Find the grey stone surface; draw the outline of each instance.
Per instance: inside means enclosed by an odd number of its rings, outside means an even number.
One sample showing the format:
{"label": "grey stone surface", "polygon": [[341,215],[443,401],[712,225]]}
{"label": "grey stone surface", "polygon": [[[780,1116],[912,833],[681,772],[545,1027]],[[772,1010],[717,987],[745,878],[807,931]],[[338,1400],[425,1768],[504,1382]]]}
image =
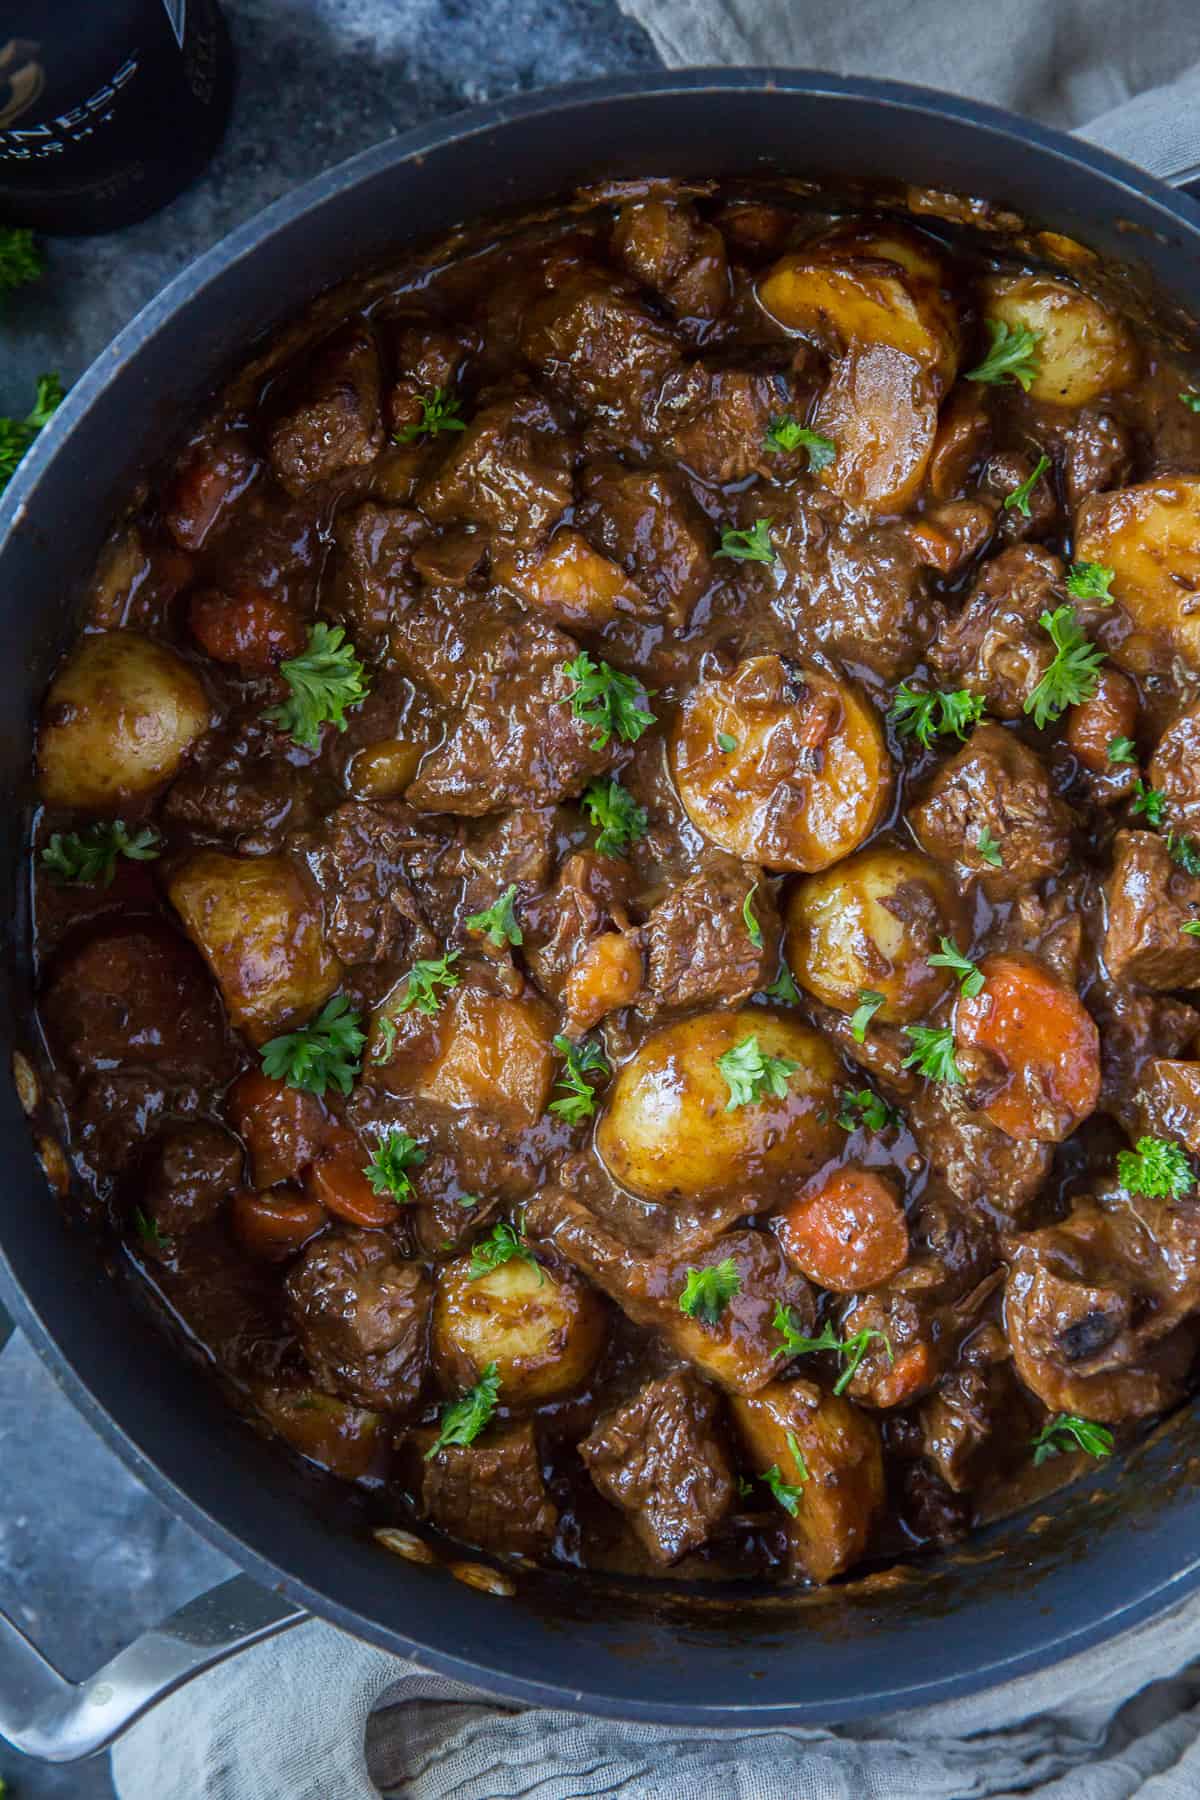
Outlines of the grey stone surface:
{"label": "grey stone surface", "polygon": [[[238,86],[230,133],[205,177],[158,216],[110,237],[49,241],[45,279],[11,298],[0,326],[0,411],[25,411],[36,372],[56,368],[69,383],[166,280],[237,224],[309,177],[373,142],[459,108],[514,91],[658,64],[644,34],[619,14],[614,0],[224,0],[238,59]],[[0,1360],[0,1458],[7,1500],[0,1512],[0,1601],[71,1677],[95,1668],[134,1634],[228,1572],[228,1563],[160,1508],[78,1418],[25,1345],[14,1341]],[[112,1794],[105,1760],[59,1771],[29,1764],[0,1745],[0,1770],[15,1800],[96,1800]]]}

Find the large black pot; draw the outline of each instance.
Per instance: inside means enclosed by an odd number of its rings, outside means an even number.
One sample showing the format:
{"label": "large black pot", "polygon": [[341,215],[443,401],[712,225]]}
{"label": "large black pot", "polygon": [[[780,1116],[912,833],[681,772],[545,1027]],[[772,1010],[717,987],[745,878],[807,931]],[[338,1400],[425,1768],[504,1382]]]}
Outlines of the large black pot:
{"label": "large black pot", "polygon": [[[1181,1471],[1200,1443],[1190,1408],[1129,1461],[1058,1497],[1038,1532],[1012,1521],[889,1588],[849,1587],[812,1599],[765,1596],[703,1601],[647,1589],[622,1593],[564,1576],[532,1576],[515,1598],[501,1599],[385,1553],[365,1534],[348,1531],[336,1505],[240,1424],[206,1381],[167,1353],[100,1268],[91,1249],[61,1226],[11,1086],[0,1081],[0,1156],[8,1173],[0,1195],[0,1295],[69,1395],[148,1487],[270,1590],[255,1600],[243,1581],[105,1673],[105,1689],[68,1690],[0,1620],[0,1729],[39,1755],[80,1755],[197,1666],[309,1609],[371,1641],[506,1697],[652,1721],[718,1725],[819,1724],[956,1696],[1044,1666],[1161,1613],[1200,1586],[1200,1493]],[[142,465],[160,454],[253,337],[328,285],[415,237],[603,175],[782,172],[877,178],[882,175],[988,196],[1122,260],[1136,258],[1177,303],[1200,313],[1200,211],[1155,181],[1087,146],[985,107],[891,84],[794,73],[712,71],[596,84],[483,108],[364,153],[269,209],[183,273],[122,334],[78,384],[12,484],[0,509],[0,604],[10,673],[0,732],[9,824],[4,847],[11,1002],[4,1015],[9,1050],[29,1032],[23,822],[35,709],[56,656],[72,632],[73,603],[110,518]]]}

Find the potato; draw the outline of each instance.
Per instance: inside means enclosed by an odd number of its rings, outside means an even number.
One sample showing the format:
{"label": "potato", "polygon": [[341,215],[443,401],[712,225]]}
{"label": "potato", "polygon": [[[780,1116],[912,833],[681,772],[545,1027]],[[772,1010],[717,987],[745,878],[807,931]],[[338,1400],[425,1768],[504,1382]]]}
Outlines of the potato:
{"label": "potato", "polygon": [[547,1107],[555,1070],[554,1021],[549,1009],[535,998],[511,998],[464,985],[453,993],[439,1018],[439,1052],[419,1078],[416,1091],[424,1097],[454,1108],[481,1108],[518,1129],[535,1124]]}
{"label": "potato", "polygon": [[337,987],[343,967],[324,942],[322,909],[297,866],[286,854],[246,858],[215,850],[202,850],[189,857],[168,881],[168,897],[217,980],[232,1022],[256,1045],[314,1013]]}
{"label": "potato", "polygon": [[1195,602],[1200,582],[1200,476],[1161,476],[1146,483],[1088,497],[1079,508],[1076,521],[1076,560],[1102,563],[1115,571],[1111,591],[1133,623],[1134,633],[1110,646],[1110,655],[1125,666],[1141,674],[1177,654],[1195,669],[1200,669],[1200,611]]}
{"label": "potato", "polygon": [[48,805],[100,812],[115,811],[152,793],[176,774],[190,745],[210,727],[211,710],[203,688],[187,666],[170,650],[130,630],[83,638],[56,676],[43,703],[37,757],[41,796]]}
{"label": "potato", "polygon": [[383,740],[365,747],[354,755],[347,769],[347,786],[355,797],[367,799],[387,799],[401,796],[415,776],[428,744],[416,738],[409,739],[397,737]]}
{"label": "potato", "polygon": [[275,1430],[299,1453],[344,1480],[359,1480],[369,1473],[382,1445],[382,1414],[350,1404],[314,1388],[279,1390],[265,1383],[253,1391],[260,1409]]}
{"label": "potato", "polygon": [[[840,1135],[834,1119],[840,1064],[822,1037],[796,1021],[757,1008],[696,1014],[653,1032],[617,1074],[596,1133],[596,1149],[614,1180],[632,1192],[660,1204],[691,1203],[731,1188],[756,1201],[809,1175],[839,1148]],[[731,1090],[716,1060],[753,1036],[764,1056],[789,1058],[800,1066],[788,1079],[786,1098],[766,1093],[762,1099],[730,1109]]]}
{"label": "potato", "polygon": [[820,472],[819,479],[848,504],[869,511],[901,512],[911,506],[924,479],[936,439],[938,423],[937,386],[926,371],[915,359],[883,344],[858,346],[834,363],[828,383],[821,394],[812,422],[813,428],[836,443],[836,457]]}
{"label": "potato", "polygon": [[1075,408],[1128,385],[1138,373],[1138,357],[1133,337],[1123,322],[1088,294],[1067,283],[1044,275],[1000,276],[986,283],[984,306],[984,319],[1005,323],[1011,330],[1021,325],[1040,336],[1036,360],[1037,371],[1028,390],[1033,400]]}
{"label": "potato", "polygon": [[516,596],[526,607],[567,625],[598,628],[620,613],[634,614],[647,612],[647,598],[617,563],[593,549],[579,531],[559,530],[545,548],[531,555],[504,550],[498,552],[492,565],[495,582]]}
{"label": "potato", "polygon": [[[785,1484],[802,1488],[795,1517],[781,1509],[793,1565],[816,1582],[827,1581],[862,1558],[886,1498],[880,1433],[875,1421],[851,1403],[803,1379],[786,1383],[774,1382],[753,1396],[733,1395],[730,1402],[733,1417],[757,1475],[775,1466]],[[798,1466],[795,1450],[799,1449],[804,1468]]]}
{"label": "potato", "polygon": [[785,956],[798,983],[827,1005],[847,1015],[855,1010],[861,988],[883,994],[885,1003],[875,1017],[898,1025],[923,1018],[954,980],[949,971],[929,966],[928,955],[937,952],[940,936],[950,936],[965,950],[970,940],[970,925],[963,903],[944,871],[917,850],[879,847],[860,851],[834,868],[802,879],[792,890],[785,909]]}
{"label": "potato", "polygon": [[[671,769],[682,801],[693,823],[708,839],[745,861],[778,870],[817,871],[847,856],[878,823],[891,792],[892,770],[879,721],[871,705],[852,685],[820,669],[787,663],[775,655],[744,660],[731,674],[698,683],[682,701],[669,748]],[[721,749],[731,737],[735,747]]]}
{"label": "potato", "polygon": [[432,1357],[445,1391],[455,1396],[477,1383],[488,1365],[495,1362],[505,1406],[538,1405],[583,1386],[598,1358],[607,1334],[603,1302],[568,1269],[552,1270],[516,1257],[472,1281],[470,1255],[464,1255],[438,1269],[433,1314]]}

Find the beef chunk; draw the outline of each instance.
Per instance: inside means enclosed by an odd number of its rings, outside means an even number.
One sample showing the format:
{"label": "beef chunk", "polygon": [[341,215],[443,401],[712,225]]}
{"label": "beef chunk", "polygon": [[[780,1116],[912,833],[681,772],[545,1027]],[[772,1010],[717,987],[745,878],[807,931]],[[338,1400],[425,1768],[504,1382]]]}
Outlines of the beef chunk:
{"label": "beef chunk", "polygon": [[1177,1140],[1195,1155],[1200,1155],[1200,1062],[1155,1058],[1148,1062],[1142,1073],[1136,1100],[1138,1134]]}
{"label": "beef chunk", "polygon": [[[461,824],[458,841],[447,850],[438,867],[439,883],[454,891],[448,894],[450,920],[456,923],[491,906],[498,894],[515,885],[518,917],[523,919],[525,899],[550,882],[558,836],[564,825],[563,813],[554,808],[517,808],[497,816]],[[449,926],[441,935],[450,936]]]}
{"label": "beef chunk", "polygon": [[714,580],[711,527],[678,473],[634,471],[616,462],[604,461],[589,466],[583,476],[575,520],[587,538],[632,577],[659,617],[679,627],[685,625],[696,603]]}
{"label": "beef chunk", "polygon": [[1150,764],[1148,775],[1149,784],[1163,792],[1166,797],[1168,816],[1174,829],[1182,833],[1200,835],[1200,704],[1183,711],[1162,735]]}
{"label": "beef chunk", "polygon": [[352,1402],[385,1411],[402,1412],[416,1404],[426,1375],[432,1283],[423,1266],[401,1259],[390,1238],[382,1233],[347,1230],[319,1237],[306,1248],[285,1282],[288,1309],[303,1351],[318,1386]]}
{"label": "beef chunk", "polygon": [[229,435],[195,445],[177,470],[164,501],[163,522],[180,548],[190,552],[200,551],[226,511],[246,491],[261,466],[245,438]]}
{"label": "beef chunk", "polygon": [[1001,719],[1021,718],[1025,702],[1046,672],[1056,652],[1048,634],[1038,623],[1042,611],[1052,611],[1061,601],[1064,572],[1060,559],[1039,548],[1025,545],[1008,548],[986,563],[962,613],[943,622],[930,648],[929,663],[940,685],[951,689],[964,686],[986,698],[988,711]]}
{"label": "beef chunk", "polygon": [[[919,1407],[925,1454],[947,1488],[956,1494],[969,1493],[987,1473],[1016,1466],[1028,1456],[1028,1440],[1036,1431],[1035,1410],[1014,1377],[1007,1359],[989,1363],[965,1364],[944,1376],[935,1391]],[[1001,1339],[996,1348],[1004,1359],[1008,1356],[1007,1342],[995,1326],[984,1328]]]}
{"label": "beef chunk", "polygon": [[219,999],[209,974],[192,946],[160,924],[136,921],[107,929],[57,957],[42,1004],[42,1015],[54,1052],[82,1074],[141,1066],[166,1079],[225,1068],[227,1060]]}
{"label": "beef chunk", "polygon": [[407,964],[433,953],[437,946],[406,876],[410,856],[424,857],[434,844],[411,808],[401,802],[349,802],[333,810],[317,833],[293,841],[292,848],[304,854],[325,902],[325,940],[344,963],[398,961]]}
{"label": "beef chunk", "polygon": [[1068,508],[1073,512],[1083,499],[1091,494],[1123,487],[1133,475],[1133,451],[1129,428],[1101,407],[1084,407],[1076,414],[1067,434],[1063,466],[1063,481]]}
{"label": "beef chunk", "polygon": [[[1039,755],[1000,726],[986,722],[977,726],[962,749],[939,768],[922,801],[908,812],[909,823],[922,846],[933,858],[952,868],[963,884],[978,875],[989,898],[1005,898],[1022,887],[1061,870],[1068,857],[1071,813],[1055,795]],[[1002,863],[996,868],[978,851],[980,835],[986,830],[992,835]]]}
{"label": "beef chunk", "polygon": [[686,465],[702,482],[721,487],[744,479],[762,467],[765,460],[764,440],[772,416],[789,409],[790,389],[786,381],[765,372],[710,367],[694,363],[667,376],[653,406],[653,432],[664,453]]}
{"label": "beef chunk", "polygon": [[379,454],[384,442],[380,403],[380,373],[377,346],[366,325],[351,325],[336,333],[305,365],[302,372],[267,433],[269,461],[278,481],[294,495],[347,469],[368,464]]}
{"label": "beef chunk", "polygon": [[360,647],[385,636],[396,616],[420,589],[412,570],[412,550],[429,531],[420,514],[408,508],[381,506],[372,500],[338,512],[333,525],[334,544],[333,577],[328,612],[347,627],[352,640]]}
{"label": "beef chunk", "polygon": [[575,717],[568,702],[574,687],[562,668],[577,655],[578,645],[557,628],[523,614],[512,603],[497,597],[481,601],[467,613],[432,600],[407,615],[393,647],[398,658],[437,695],[448,711],[444,741],[427,755],[407,791],[408,801],[419,809],[480,816],[514,806],[538,807],[578,792],[611,761],[612,749],[595,750],[595,729]]}
{"label": "beef chunk", "polygon": [[655,1562],[667,1565],[701,1546],[730,1507],[735,1489],[727,1444],[718,1424],[719,1400],[715,1392],[690,1371],[678,1370],[642,1386],[630,1400],[600,1418],[578,1449],[600,1493],[628,1515],[633,1529]]}
{"label": "beef chunk", "polygon": [[724,240],[715,226],[702,222],[691,204],[649,198],[624,205],[618,217],[612,240],[613,250],[629,271],[644,286],[654,289],[676,317],[710,321],[719,317],[729,304],[730,286]]}
{"label": "beef chunk", "polygon": [[1184,934],[1183,927],[1200,917],[1200,877],[1191,876],[1172,861],[1164,839],[1153,832],[1129,831],[1117,833],[1107,894],[1108,924],[1102,951],[1109,974],[1116,982],[1127,978],[1158,991],[1200,985],[1200,940]]}
{"label": "beef chunk", "polygon": [[918,1087],[908,1105],[909,1124],[923,1156],[959,1200],[968,1205],[983,1203],[1015,1221],[1037,1194],[1050,1169],[1054,1145],[1032,1140],[1016,1141],[990,1122],[982,1113],[969,1108],[961,1089],[927,1081]]}
{"label": "beef chunk", "polygon": [[526,394],[493,402],[477,412],[463,433],[457,435],[445,461],[418,489],[418,503],[428,517],[440,523],[467,521],[482,525],[499,535],[527,541],[545,536],[572,501],[572,447],[561,416],[540,396]]}
{"label": "beef chunk", "polygon": [[665,375],[679,362],[679,350],[672,334],[649,315],[632,296],[601,275],[581,271],[535,307],[525,320],[521,346],[524,356],[575,405],[619,435],[633,431]]}
{"label": "beef chunk", "polygon": [[1098,1110],[1112,1114],[1133,1135],[1137,1122],[1137,1091],[1145,1068],[1155,1057],[1176,1058],[1200,1033],[1200,1013],[1183,1002],[1124,983],[1113,983],[1101,974],[1088,989],[1088,1005],[1097,1023],[1101,1044],[1102,1084]]}
{"label": "beef chunk", "polygon": [[524,953],[533,977],[544,992],[554,999],[561,998],[566,983],[590,944],[610,925],[615,911],[623,917],[632,885],[632,875],[625,862],[590,851],[576,853],[567,858],[552,889],[526,907],[522,915],[526,933]]}
{"label": "beef chunk", "polygon": [[923,1461],[905,1465],[901,1478],[900,1510],[906,1526],[919,1542],[936,1546],[947,1546],[961,1541],[968,1535],[972,1521],[972,1509],[963,1496],[953,1491],[937,1471]]}
{"label": "beef chunk", "polygon": [[305,825],[313,810],[305,773],[278,755],[278,732],[256,715],[234,721],[203,739],[190,763],[169,789],[162,809],[165,821],[185,828],[200,841],[229,840],[234,848],[255,854],[276,850],[287,831]]}
{"label": "beef chunk", "polygon": [[[1025,507],[1001,507],[997,515],[997,529],[1004,540],[1013,543],[1037,540],[1050,535],[1059,523],[1058,503],[1053,484],[1053,469],[1047,469],[1039,477],[1027,494]],[[1034,471],[1035,457],[1016,450],[1003,450],[993,454],[984,470],[984,491],[1002,502],[1027,481]]]}
{"label": "beef chunk", "polygon": [[242,1178],[242,1146],[226,1131],[208,1120],[171,1127],[158,1142],[144,1180],[142,1204],[146,1214],[164,1237],[173,1237],[210,1220]]}
{"label": "beef chunk", "polygon": [[535,1558],[549,1550],[557,1525],[557,1512],[546,1491],[533,1425],[528,1421],[492,1429],[471,1445],[449,1445],[422,1463],[421,1505],[424,1512],[443,1532],[466,1543],[494,1552],[521,1554]]}
{"label": "beef chunk", "polygon": [[[780,928],[776,906],[758,871],[724,858],[710,863],[672,890],[651,909],[644,929],[646,983],[640,1003],[644,1011],[697,1004],[737,1004],[772,981],[778,960]],[[758,922],[758,945],[754,942],[745,916],[748,901]]]}

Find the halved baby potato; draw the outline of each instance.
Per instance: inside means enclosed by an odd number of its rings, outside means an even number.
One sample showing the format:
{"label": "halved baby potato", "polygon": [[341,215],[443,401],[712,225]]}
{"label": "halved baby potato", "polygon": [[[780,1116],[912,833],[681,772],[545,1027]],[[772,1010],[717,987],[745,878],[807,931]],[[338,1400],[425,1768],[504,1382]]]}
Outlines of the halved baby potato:
{"label": "halved baby potato", "polygon": [[1111,591],[1134,624],[1134,632],[1109,648],[1113,659],[1140,674],[1178,654],[1194,669],[1200,669],[1200,610],[1196,597],[1200,587],[1200,477],[1193,475],[1161,476],[1145,483],[1090,496],[1079,507],[1076,522],[1076,559],[1104,564],[1115,572]]}
{"label": "halved baby potato", "polygon": [[1068,283],[1043,275],[998,276],[986,284],[984,318],[1005,323],[1011,330],[1021,325],[1038,335],[1036,371],[1028,391],[1034,400],[1075,408],[1128,385],[1138,373],[1138,357],[1135,342],[1126,324],[1091,296]]}
{"label": "halved baby potato", "polygon": [[935,443],[938,425],[938,388],[928,369],[915,359],[886,344],[865,344],[853,347],[834,363],[813,415],[813,429],[833,441],[837,452],[817,478],[848,504],[872,512],[902,512],[914,502],[925,476]]}
{"label": "halved baby potato", "polygon": [[432,1320],[432,1357],[445,1391],[455,1395],[476,1384],[489,1364],[495,1363],[505,1406],[538,1405],[583,1386],[607,1338],[604,1306],[596,1294],[568,1269],[551,1269],[517,1256],[472,1280],[469,1253],[439,1268]]}

